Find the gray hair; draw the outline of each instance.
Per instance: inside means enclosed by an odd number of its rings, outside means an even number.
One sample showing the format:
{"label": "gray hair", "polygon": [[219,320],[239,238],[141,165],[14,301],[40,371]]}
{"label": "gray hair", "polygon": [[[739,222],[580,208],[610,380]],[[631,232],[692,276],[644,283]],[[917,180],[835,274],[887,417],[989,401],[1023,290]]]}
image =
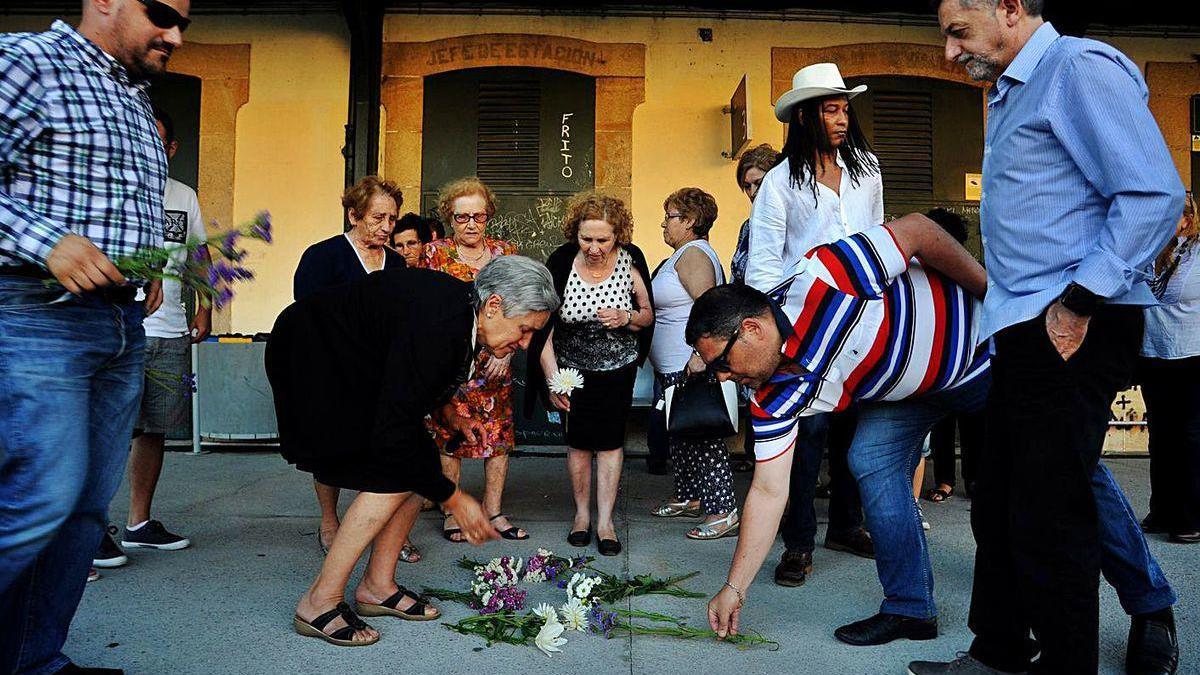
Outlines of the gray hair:
{"label": "gray hair", "polygon": [[[1038,17],[1042,15],[1044,4],[1044,0],[1021,0],[1021,3],[1028,15]],[[961,6],[965,9],[970,9],[979,5],[985,2],[994,8],[998,6],[1000,0],[959,0]]]}
{"label": "gray hair", "polygon": [[506,317],[520,316],[533,312],[553,312],[559,307],[560,299],[555,287],[553,277],[544,265],[527,257],[516,255],[508,255],[494,258],[478,272],[475,279],[474,304],[477,312],[493,294],[502,299],[502,311]]}

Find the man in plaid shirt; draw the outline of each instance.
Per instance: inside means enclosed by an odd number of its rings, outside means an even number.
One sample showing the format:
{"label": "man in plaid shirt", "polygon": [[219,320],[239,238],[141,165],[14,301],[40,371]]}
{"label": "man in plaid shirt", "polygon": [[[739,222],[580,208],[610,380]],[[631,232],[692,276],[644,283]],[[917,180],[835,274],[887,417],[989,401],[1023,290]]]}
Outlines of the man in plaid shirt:
{"label": "man in plaid shirt", "polygon": [[[0,627],[0,671],[27,673],[84,672],[60,652],[104,527],[108,505],[121,480],[143,380],[144,336],[141,319],[162,300],[156,284],[124,277],[113,261],[140,250],[161,246],[166,160],[145,89],[146,78],[163,72],[188,23],[189,0],[87,0],[78,31],[59,20],[45,33],[0,35]],[[138,286],[148,286],[146,307],[134,300]]]}

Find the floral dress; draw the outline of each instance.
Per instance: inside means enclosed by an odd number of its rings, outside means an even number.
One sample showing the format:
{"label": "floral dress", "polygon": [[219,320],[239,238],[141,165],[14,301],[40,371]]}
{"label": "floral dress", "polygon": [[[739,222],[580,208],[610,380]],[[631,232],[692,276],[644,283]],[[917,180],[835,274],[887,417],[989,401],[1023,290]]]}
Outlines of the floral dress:
{"label": "floral dress", "polygon": [[[452,400],[459,414],[483,422],[483,441],[479,444],[467,444],[432,419],[427,419],[427,424],[439,451],[457,458],[486,458],[505,455],[511,451],[515,444],[511,376],[496,382],[488,382],[484,374],[484,367],[490,357],[482,349],[476,357],[472,378],[462,385]],[[425,247],[423,267],[447,273],[463,281],[473,281],[478,270],[460,258],[453,237],[433,241]],[[493,258],[517,253],[516,247],[508,242],[486,238],[483,243]]]}

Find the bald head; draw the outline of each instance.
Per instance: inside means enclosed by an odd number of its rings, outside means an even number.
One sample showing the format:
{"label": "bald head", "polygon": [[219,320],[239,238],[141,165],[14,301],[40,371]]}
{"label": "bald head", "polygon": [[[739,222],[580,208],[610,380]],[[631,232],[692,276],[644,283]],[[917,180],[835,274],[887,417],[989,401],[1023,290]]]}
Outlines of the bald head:
{"label": "bald head", "polygon": [[121,63],[134,79],[143,79],[163,73],[174,50],[183,44],[183,31],[187,26],[191,0],[84,0],[79,32]]}

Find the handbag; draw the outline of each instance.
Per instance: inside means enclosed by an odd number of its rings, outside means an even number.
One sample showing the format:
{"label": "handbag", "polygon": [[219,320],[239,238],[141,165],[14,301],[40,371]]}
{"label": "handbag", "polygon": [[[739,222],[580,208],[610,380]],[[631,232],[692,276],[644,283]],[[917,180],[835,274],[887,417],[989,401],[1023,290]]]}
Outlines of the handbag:
{"label": "handbag", "polygon": [[737,385],[732,381],[721,382],[707,378],[700,378],[667,387],[664,392],[667,432],[672,437],[693,440],[708,440],[725,438],[736,435],[738,426]]}

